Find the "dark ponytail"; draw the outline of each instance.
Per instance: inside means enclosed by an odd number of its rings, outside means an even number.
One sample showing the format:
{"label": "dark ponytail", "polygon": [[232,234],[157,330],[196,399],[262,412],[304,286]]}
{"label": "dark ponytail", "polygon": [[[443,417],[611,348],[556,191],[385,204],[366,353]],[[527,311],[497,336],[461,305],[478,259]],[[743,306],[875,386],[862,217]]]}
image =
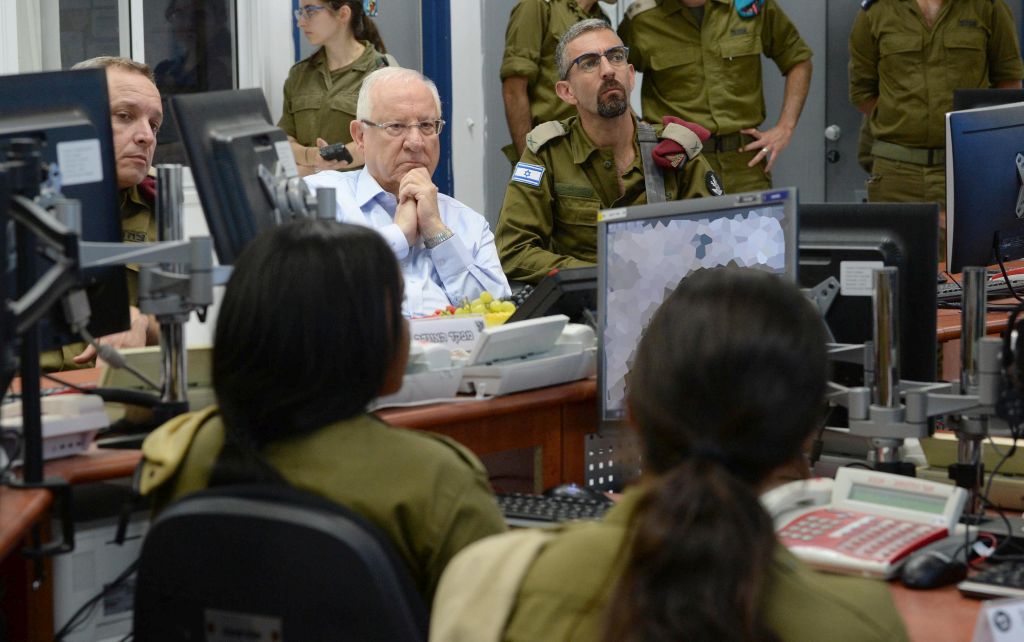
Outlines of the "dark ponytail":
{"label": "dark ponytail", "polygon": [[365,14],[362,0],[328,0],[328,4],[336,12],[346,5],[350,8],[352,17],[350,22],[354,37],[360,41],[368,42],[382,55],[387,53],[384,43],[373,20]]}
{"label": "dark ponytail", "polygon": [[668,642],[677,640],[772,641],[777,639],[764,623],[759,609],[776,542],[770,517],[762,510],[752,488],[712,459],[692,458],[658,479],[639,501],[633,517],[625,569],[611,600],[606,639],[610,642]]}
{"label": "dark ponytail", "polygon": [[776,470],[800,456],[801,447],[822,416],[826,377],[825,334],[817,312],[795,287],[772,275],[752,269],[712,269],[689,276],[668,298],[655,315],[641,340],[627,390],[632,419],[642,435],[649,485],[637,505],[624,546],[625,568],[609,601],[608,642],[708,639],[743,642],[778,639],[763,620],[761,605],[776,543],[773,524],[756,497],[760,485]]}

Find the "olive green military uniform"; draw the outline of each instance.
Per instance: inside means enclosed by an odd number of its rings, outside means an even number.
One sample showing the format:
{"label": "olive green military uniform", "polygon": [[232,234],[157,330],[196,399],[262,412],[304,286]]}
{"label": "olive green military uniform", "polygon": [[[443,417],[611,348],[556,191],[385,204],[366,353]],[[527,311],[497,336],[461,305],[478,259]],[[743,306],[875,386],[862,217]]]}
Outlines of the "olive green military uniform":
{"label": "olive green military uniform", "polygon": [[772,59],[784,75],[795,65],[811,58],[811,51],[775,0],[766,0],[758,16],[744,19],[736,11],[731,0],[706,0],[700,24],[693,12],[677,0],[635,0],[629,7],[618,33],[630,50],[629,62],[644,75],[641,88],[642,117],[648,122],[659,123],[664,115],[677,116],[700,124],[712,132],[713,138],[705,141],[703,154],[714,169],[720,173],[725,191],[732,193],[770,188],[772,182],[763,165],[747,166],[756,153],[737,151],[755,139],[739,132],[762,124],[766,116],[762,84],[761,53]]}
{"label": "olive green military uniform", "polygon": [[931,29],[927,26],[916,0],[873,0],[862,3],[849,38],[850,99],[856,106],[877,97],[877,106],[870,115],[873,167],[867,184],[869,200],[902,202],[933,201],[945,207],[945,113],[951,109],[954,88],[985,88],[1004,81],[1020,80],[1024,74],[1012,16],[1003,0],[946,0]]}
{"label": "olive green military uniform", "polygon": [[[414,583],[429,605],[439,578],[449,560],[468,543],[505,530],[505,524],[488,483],[486,472],[475,456],[455,441],[437,435],[391,427],[369,414],[326,426],[310,434],[269,444],[264,451],[267,461],[293,486],[319,495],[356,511],[384,531],[408,566]],[[154,495],[157,508],[207,486],[209,476],[224,442],[224,427],[215,407],[177,417],[153,432],[143,444],[144,465],[140,478],[140,492]]]}
{"label": "olive green military uniform", "polygon": [[[154,242],[158,240],[158,235],[156,219],[153,213],[153,205],[147,201],[140,192],[137,185],[119,192],[119,205],[121,216],[122,238],[123,242]],[[94,367],[95,361],[83,364],[76,364],[72,359],[83,351],[87,344],[83,342],[76,342],[57,349],[45,351],[40,356],[40,366],[43,372],[53,372]],[[126,268],[129,302],[133,306],[138,306],[138,265],[130,264]]]}
{"label": "olive green military uniform", "polygon": [[[497,226],[496,239],[503,268],[509,278],[534,284],[556,267],[579,267],[596,263],[596,225],[598,209],[643,204],[647,202],[643,165],[639,145],[634,141],[635,159],[629,169],[620,177],[617,172],[613,149],[596,147],[584,131],[577,116],[564,121],[551,121],[533,129],[527,137],[527,147],[507,189]],[[677,170],[662,170],[667,201],[712,195],[718,179],[701,153]],[[522,167],[538,176],[535,185],[517,180]]]}
{"label": "olive green military uniform", "polygon": [[398,66],[393,56],[379,53],[370,43],[362,42],[366,49],[358,58],[348,65],[333,71],[329,70],[325,52],[323,48],[291,67],[284,86],[284,107],[278,126],[303,146],[315,146],[318,136],[331,144],[352,142],[349,124],[356,118],[357,98],[363,79],[376,69],[386,66]]}
{"label": "olive green military uniform", "polygon": [[[608,597],[621,571],[622,557],[619,553],[627,534],[631,516],[642,493],[638,488],[626,491],[619,503],[600,522],[582,523],[566,527],[540,551],[520,584],[514,607],[505,629],[503,639],[509,642],[580,641],[600,640],[604,631]],[[828,640],[832,642],[898,642],[909,638],[884,582],[819,573],[811,570],[780,545],[770,568],[763,606],[765,622],[781,640],[792,642]],[[445,605],[439,601],[434,607],[435,613]]]}
{"label": "olive green military uniform", "polygon": [[572,25],[582,20],[595,18],[607,21],[606,16],[596,3],[589,11],[582,10],[575,0],[520,0],[512,10],[506,32],[506,43],[500,73],[501,80],[511,77],[525,77],[528,81],[528,93],[533,126],[552,120],[563,120],[575,115],[575,108],[562,100],[555,94],[555,85],[558,80],[558,65],[555,56],[556,47],[564,32]]}

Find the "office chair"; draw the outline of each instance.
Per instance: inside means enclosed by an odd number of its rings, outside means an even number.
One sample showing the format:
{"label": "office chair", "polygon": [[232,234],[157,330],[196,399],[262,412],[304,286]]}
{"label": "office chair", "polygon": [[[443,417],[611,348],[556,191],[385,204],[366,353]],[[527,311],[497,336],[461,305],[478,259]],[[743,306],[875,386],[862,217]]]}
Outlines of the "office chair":
{"label": "office chair", "polygon": [[377,528],[350,510],[309,493],[288,486],[246,485],[218,487],[193,494],[172,505],[154,521],[143,545],[136,584],[134,622],[135,639],[140,642],[180,640],[401,640],[426,640],[427,612],[393,546]]}

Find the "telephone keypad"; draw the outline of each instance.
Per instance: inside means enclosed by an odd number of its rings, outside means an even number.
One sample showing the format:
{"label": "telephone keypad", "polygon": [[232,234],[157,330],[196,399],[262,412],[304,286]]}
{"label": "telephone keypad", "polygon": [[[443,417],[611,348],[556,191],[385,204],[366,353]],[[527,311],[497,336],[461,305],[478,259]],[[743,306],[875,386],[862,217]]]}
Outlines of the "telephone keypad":
{"label": "telephone keypad", "polygon": [[945,527],[926,524],[871,514],[829,509],[821,509],[796,518],[779,531],[779,537],[787,547],[809,547],[829,549],[856,558],[878,561],[895,561],[927,543],[945,536],[947,531]]}

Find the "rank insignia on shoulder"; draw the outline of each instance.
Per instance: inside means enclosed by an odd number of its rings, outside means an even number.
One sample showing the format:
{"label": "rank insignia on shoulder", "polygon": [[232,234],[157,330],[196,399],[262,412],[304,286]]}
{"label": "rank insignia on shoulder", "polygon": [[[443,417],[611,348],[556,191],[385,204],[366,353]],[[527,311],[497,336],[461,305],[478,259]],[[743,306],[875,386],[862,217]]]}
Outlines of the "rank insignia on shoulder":
{"label": "rank insignia on shoulder", "polygon": [[516,164],[511,180],[517,182],[523,183],[535,187],[539,187],[541,179],[545,171],[543,166],[520,162]]}
{"label": "rank insignia on shoulder", "polygon": [[720,196],[724,194],[724,189],[723,189],[719,178],[713,170],[709,170],[705,174],[704,178],[707,189],[713,196]]}

